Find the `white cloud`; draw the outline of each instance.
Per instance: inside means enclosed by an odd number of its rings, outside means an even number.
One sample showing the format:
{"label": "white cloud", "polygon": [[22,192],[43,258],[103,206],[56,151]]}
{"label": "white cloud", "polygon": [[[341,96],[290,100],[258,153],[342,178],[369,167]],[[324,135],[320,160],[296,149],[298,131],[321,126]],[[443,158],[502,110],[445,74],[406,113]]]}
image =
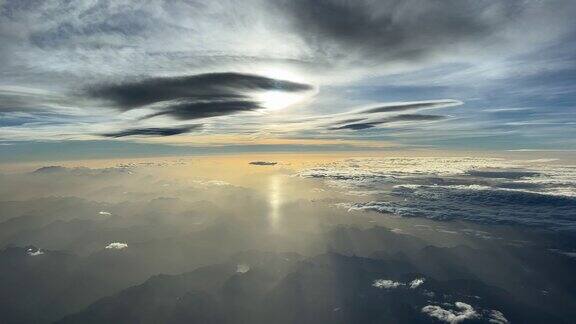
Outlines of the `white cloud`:
{"label": "white cloud", "polygon": [[425,278],[417,278],[411,281],[412,282],[407,283],[396,281],[385,279],[378,279],[374,280],[372,286],[376,288],[383,289],[393,289],[401,287],[407,286],[411,289],[415,289],[421,285],[425,282]]}
{"label": "white cloud", "polygon": [[239,273],[245,273],[249,271],[250,270],[250,266],[246,264],[239,264],[238,263],[236,272]]}
{"label": "white cloud", "polygon": [[470,319],[478,318],[478,315],[472,306],[468,304],[461,302],[456,302],[454,305],[456,309],[445,309],[439,306],[433,305],[428,305],[422,308],[422,312],[441,321],[452,324],[456,324],[464,321]]}
{"label": "white cloud", "polygon": [[510,322],[505,318],[505,317],[503,313],[497,310],[490,310],[489,317],[489,319],[488,319],[490,323],[499,324],[506,324]]}
{"label": "white cloud", "polygon": [[372,285],[373,287],[381,289],[394,289],[405,285],[404,283],[392,281],[392,280],[381,279],[377,279],[376,281],[375,279]]}
{"label": "white cloud", "polygon": [[104,248],[109,249],[115,249],[119,250],[124,249],[128,247],[128,243],[114,242],[112,243],[111,243]]}
{"label": "white cloud", "polygon": [[418,278],[416,279],[415,279],[409,283],[409,287],[412,289],[416,289],[417,288],[425,282],[425,278]]}
{"label": "white cloud", "polygon": [[108,216],[113,215],[109,212],[105,211],[101,211],[97,214],[105,216]]}
{"label": "white cloud", "polygon": [[30,248],[27,250],[27,254],[30,256],[37,256],[42,255],[45,253],[39,249],[33,250],[35,249]]}

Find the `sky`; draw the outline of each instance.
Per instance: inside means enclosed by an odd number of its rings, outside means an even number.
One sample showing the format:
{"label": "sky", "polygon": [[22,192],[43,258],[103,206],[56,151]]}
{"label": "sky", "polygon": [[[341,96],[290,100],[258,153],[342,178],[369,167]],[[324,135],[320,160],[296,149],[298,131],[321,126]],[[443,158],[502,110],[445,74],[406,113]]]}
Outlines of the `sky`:
{"label": "sky", "polygon": [[62,1],[0,0],[0,153],[0,162],[40,159],[208,153],[269,152],[310,152],[368,150],[417,150],[421,149],[511,151],[576,151],[576,25],[573,21],[576,2],[569,0],[545,1],[500,0],[415,0],[345,1],[341,0],[149,1]]}

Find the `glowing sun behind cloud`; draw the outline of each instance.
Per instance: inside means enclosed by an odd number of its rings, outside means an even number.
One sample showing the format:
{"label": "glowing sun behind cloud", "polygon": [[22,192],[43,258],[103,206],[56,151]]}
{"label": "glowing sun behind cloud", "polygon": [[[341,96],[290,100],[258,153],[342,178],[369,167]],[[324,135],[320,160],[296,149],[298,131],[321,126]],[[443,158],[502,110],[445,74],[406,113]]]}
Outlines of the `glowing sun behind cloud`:
{"label": "glowing sun behind cloud", "polygon": [[[317,93],[317,88],[312,91],[308,91],[303,93],[289,93],[284,91],[276,90],[267,91],[256,93],[253,97],[264,107],[268,110],[280,110],[296,104],[300,103],[313,96]],[[306,79],[300,75],[288,69],[272,68],[266,68],[257,72],[261,75],[278,80],[288,81],[302,83],[308,83]]]}
{"label": "glowing sun behind cloud", "polygon": [[262,106],[270,110],[279,110],[293,105],[304,100],[310,96],[307,94],[300,94],[288,93],[281,91],[264,91],[266,92],[259,93],[255,95],[256,100],[260,102]]}

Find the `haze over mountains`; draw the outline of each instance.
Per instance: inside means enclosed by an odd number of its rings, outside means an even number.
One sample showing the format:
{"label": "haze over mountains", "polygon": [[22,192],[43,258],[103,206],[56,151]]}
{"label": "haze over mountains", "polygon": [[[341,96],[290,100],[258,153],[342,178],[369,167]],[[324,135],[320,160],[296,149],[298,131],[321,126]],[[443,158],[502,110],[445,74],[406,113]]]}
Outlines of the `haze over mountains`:
{"label": "haze over mountains", "polygon": [[[529,170],[511,169],[512,160],[453,159],[447,172],[436,172],[430,158],[394,159],[300,159],[294,156],[283,156],[274,164],[251,158],[216,157],[99,163],[79,163],[2,173],[2,182],[11,185],[2,189],[0,220],[0,312],[3,323],[345,323],[461,323],[570,323],[576,314],[576,260],[572,255],[576,245],[572,232],[551,227],[534,229],[530,223],[498,221],[499,214],[486,209],[491,203],[477,199],[467,205],[434,207],[427,196],[412,194],[396,202],[404,204],[424,198],[433,220],[390,210],[368,209],[388,192],[370,192],[376,183],[382,189],[412,183],[428,186],[430,181],[468,192],[463,181],[481,181],[499,191],[503,183],[527,183],[542,171],[537,165]],[[551,192],[549,205],[530,194],[515,203],[549,210],[541,219],[572,221],[569,205],[571,197]],[[471,218],[453,208],[481,209],[489,217]],[[440,208],[463,217],[438,218],[432,213]],[[414,168],[396,168],[403,173],[388,174],[392,164],[410,164]],[[566,181],[554,186],[571,190]]]}

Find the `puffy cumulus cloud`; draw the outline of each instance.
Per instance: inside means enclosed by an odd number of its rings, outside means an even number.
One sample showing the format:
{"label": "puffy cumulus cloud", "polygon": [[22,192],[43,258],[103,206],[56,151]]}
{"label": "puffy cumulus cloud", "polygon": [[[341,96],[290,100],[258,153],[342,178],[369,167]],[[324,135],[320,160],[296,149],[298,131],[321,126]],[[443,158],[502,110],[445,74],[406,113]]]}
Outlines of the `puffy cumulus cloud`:
{"label": "puffy cumulus cloud", "polygon": [[415,289],[422,285],[425,281],[425,278],[417,278],[407,283],[385,279],[377,279],[373,281],[372,286],[376,288],[383,289],[393,289],[403,287],[407,287],[410,289]]}
{"label": "puffy cumulus cloud", "polygon": [[454,309],[445,309],[440,306],[432,305],[428,305],[423,307],[421,311],[431,317],[435,318],[439,320],[447,323],[454,324],[460,323],[466,320],[479,318],[478,314],[471,305],[461,302],[454,302]]}
{"label": "puffy cumulus cloud", "polygon": [[490,310],[488,313],[488,320],[490,323],[499,324],[508,324],[509,322],[506,318],[503,313],[497,310]]}
{"label": "puffy cumulus cloud", "polygon": [[27,254],[30,256],[37,256],[45,254],[46,253],[37,248],[32,247],[27,249]]}
{"label": "puffy cumulus cloud", "polygon": [[236,270],[237,273],[242,273],[242,274],[247,272],[251,269],[249,265],[245,264],[238,264]]}
{"label": "puffy cumulus cloud", "polygon": [[372,286],[376,288],[383,289],[392,289],[397,288],[401,286],[404,286],[405,284],[401,282],[397,282],[392,280],[382,279],[377,279],[373,281]]}
{"label": "puffy cumulus cloud", "polygon": [[128,243],[114,242],[109,244],[104,248],[107,249],[116,250],[120,250],[124,249],[128,247]]}
{"label": "puffy cumulus cloud", "polygon": [[412,280],[409,284],[409,288],[411,289],[415,289],[419,287],[425,282],[425,278],[419,278]]}

